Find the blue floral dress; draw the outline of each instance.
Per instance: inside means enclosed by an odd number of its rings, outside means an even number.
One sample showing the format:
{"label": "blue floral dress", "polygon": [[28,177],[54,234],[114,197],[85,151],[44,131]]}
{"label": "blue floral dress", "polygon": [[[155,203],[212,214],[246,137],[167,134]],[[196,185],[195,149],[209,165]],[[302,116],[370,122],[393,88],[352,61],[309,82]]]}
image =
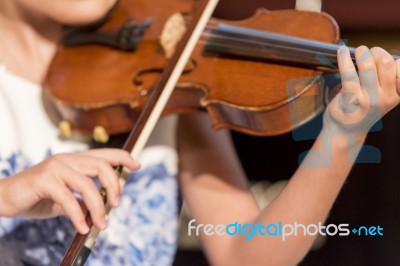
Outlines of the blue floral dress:
{"label": "blue floral dress", "polygon": [[[122,192],[120,207],[112,210],[108,218],[108,227],[100,235],[86,265],[171,265],[176,249],[178,208],[177,199],[176,164],[176,151],[169,146],[157,145],[146,148],[139,159],[142,165],[142,169],[136,173],[131,173]],[[42,160],[51,154],[61,152],[82,150],[88,148],[83,140],[60,141],[57,137],[57,130],[47,117],[41,102],[41,89],[38,85],[13,75],[0,65],[0,119],[3,125],[10,125],[4,130],[0,130],[0,178],[6,178]],[[61,217],[45,220],[30,220],[22,217],[12,218],[0,217],[0,265],[56,265],[60,262],[76,231],[67,217]]]}

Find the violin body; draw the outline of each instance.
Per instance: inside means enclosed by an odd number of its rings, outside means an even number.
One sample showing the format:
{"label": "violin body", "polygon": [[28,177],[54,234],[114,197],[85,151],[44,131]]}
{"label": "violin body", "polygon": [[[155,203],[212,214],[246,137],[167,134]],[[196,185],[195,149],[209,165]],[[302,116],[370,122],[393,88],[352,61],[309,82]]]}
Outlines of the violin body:
{"label": "violin body", "polygon": [[[162,49],[159,41],[164,25],[171,15],[178,11],[189,15],[196,4],[196,0],[154,1],[132,0],[121,0],[105,24],[101,26],[100,31],[118,27],[129,18],[136,22],[150,18],[151,23],[134,51],[125,51],[102,45],[92,44],[68,47],[60,46],[50,68],[45,86],[45,96],[53,102],[63,120],[70,121],[76,130],[89,133],[97,126],[103,126],[109,135],[128,132],[132,128],[160,75],[157,69],[163,69],[168,59]],[[205,47],[212,33],[212,29],[211,33],[205,34],[193,52],[191,59],[192,64],[182,75],[163,114],[199,111],[207,111],[211,117],[215,128],[228,128],[249,134],[267,136],[285,133],[313,118],[323,107],[324,96],[320,89],[319,75],[323,72],[318,69],[262,60],[248,60],[240,56],[228,56],[206,51]],[[259,10],[251,18],[238,21],[228,21],[213,19],[208,23],[211,29],[222,23],[230,25],[300,37],[328,43],[339,43],[339,31],[335,21],[328,14],[291,10],[273,11]],[[294,92],[288,95],[287,82],[291,79],[299,79]]]}

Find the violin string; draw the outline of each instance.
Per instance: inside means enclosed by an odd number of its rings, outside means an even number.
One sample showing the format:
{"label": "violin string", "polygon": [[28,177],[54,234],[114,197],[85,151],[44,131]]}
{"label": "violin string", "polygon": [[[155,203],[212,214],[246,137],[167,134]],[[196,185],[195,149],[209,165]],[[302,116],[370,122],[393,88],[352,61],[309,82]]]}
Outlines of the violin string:
{"label": "violin string", "polygon": [[[216,45],[221,48],[234,50],[242,52],[253,51],[254,47],[259,47],[264,48],[257,51],[257,53],[262,52],[269,48],[284,49],[287,51],[303,53],[301,54],[305,55],[312,56],[316,59],[317,53],[325,56],[329,58],[331,57],[336,58],[336,50],[329,51],[328,53],[305,48],[296,47],[287,45],[270,43],[242,38],[227,36],[220,34],[206,32],[201,35],[206,38],[201,38],[200,43],[204,45],[212,45]],[[222,42],[216,42],[213,44],[212,38],[216,38]],[[240,44],[248,45],[246,46],[242,45]]]}
{"label": "violin string", "polygon": [[[236,41],[244,42],[249,45],[259,46],[260,45],[264,46],[268,45],[269,48],[284,49],[287,51],[296,52],[296,51],[305,55],[310,59],[310,56],[313,56],[313,61],[318,62],[317,65],[320,65],[332,67],[334,63],[337,63],[336,54],[339,48],[339,44],[333,44],[321,42],[321,45],[324,46],[324,51],[321,51],[315,48],[315,45],[320,41],[310,40],[309,41],[314,43],[314,47],[303,48],[287,45],[277,44],[273,44],[263,41],[265,42],[246,39],[245,36],[241,38],[238,37],[236,38],[222,34],[216,34],[215,30],[219,25],[209,25],[202,34],[202,36],[199,41],[200,44],[206,45],[210,45],[210,41],[208,39],[211,37],[216,37],[220,40],[230,40],[236,44],[218,44],[220,48],[229,49],[233,49],[236,51],[245,52],[250,50],[246,48],[243,48],[243,45],[237,43]],[[355,48],[349,47],[351,56],[354,62],[355,58]],[[184,18],[187,23],[190,17],[185,15]],[[396,59],[400,59],[400,56],[392,56]],[[264,31],[263,34],[268,34],[268,32]],[[289,41],[292,36],[288,36]],[[326,44],[330,45],[327,48]],[[267,55],[269,53],[264,53]]]}
{"label": "violin string", "polygon": [[[315,53],[320,51],[313,50],[309,48],[310,49],[297,47],[286,45],[269,43],[265,41],[264,42],[241,38],[228,36],[222,34],[208,33],[204,33],[201,35],[208,38],[205,40],[201,39],[201,40],[203,44],[209,44],[211,43],[209,39],[214,37],[222,41],[232,41],[232,43],[228,44],[229,45],[224,44],[224,47],[234,47],[232,48],[243,47],[238,44],[234,44],[240,42],[251,45],[260,46],[267,46],[277,48],[286,48],[298,51],[310,53]],[[334,49],[328,53],[324,52],[325,55],[332,56],[336,56],[336,52],[339,47],[338,45],[336,50]]]}
{"label": "violin string", "polygon": [[[250,40],[245,38],[233,37],[215,33],[215,26],[209,26],[204,30],[198,43],[206,46],[212,44],[209,39],[215,37],[222,41],[232,41],[232,43],[217,44],[220,48],[229,49],[246,53],[248,51],[252,51],[251,48],[246,48],[242,45],[238,44],[239,41],[248,45],[261,46],[267,46],[271,48],[284,49],[289,50],[293,52],[297,51],[297,52],[305,54],[309,56],[314,56],[316,60],[317,53],[321,55],[326,56],[327,58],[336,62],[336,56],[337,50],[340,46],[334,47],[337,48],[327,52],[323,52],[310,49],[295,47],[286,45],[278,44],[274,44],[260,41]],[[185,22],[189,21],[190,17],[184,16]]]}

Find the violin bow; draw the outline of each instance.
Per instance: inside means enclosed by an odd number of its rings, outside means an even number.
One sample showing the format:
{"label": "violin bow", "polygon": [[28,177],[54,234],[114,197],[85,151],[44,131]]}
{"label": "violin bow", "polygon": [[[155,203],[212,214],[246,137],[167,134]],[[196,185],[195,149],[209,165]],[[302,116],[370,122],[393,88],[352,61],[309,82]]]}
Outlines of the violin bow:
{"label": "violin bow", "polygon": [[[151,94],[138,119],[130,133],[122,149],[130,152],[133,157],[137,159],[141,152],[156,124],[177,83],[182,72],[189,59],[192,52],[207,24],[219,0],[201,0],[190,24],[187,30],[177,46],[176,51],[167,63],[165,68]],[[69,248],[65,254],[60,264],[62,266],[80,266],[84,264],[91,253],[93,247],[100,232],[93,224],[89,215],[86,215],[86,221],[90,229],[88,233],[84,235],[77,233],[74,238]],[[128,172],[121,166],[117,166],[116,171],[122,188],[125,183]],[[106,203],[105,189],[101,188],[100,193],[106,205],[106,211],[108,215],[111,208]]]}

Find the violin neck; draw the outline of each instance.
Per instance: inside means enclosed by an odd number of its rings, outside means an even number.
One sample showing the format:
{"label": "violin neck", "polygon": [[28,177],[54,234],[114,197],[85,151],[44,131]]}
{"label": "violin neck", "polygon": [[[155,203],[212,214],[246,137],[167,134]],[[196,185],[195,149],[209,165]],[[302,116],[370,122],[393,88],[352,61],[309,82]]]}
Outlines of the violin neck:
{"label": "violin neck", "polygon": [[[216,28],[213,29],[205,47],[206,52],[217,53],[226,56],[249,59],[259,61],[269,61],[310,68],[313,69],[321,69],[335,72],[337,68],[337,51],[341,45],[322,42],[280,34],[256,30],[223,24],[219,24]],[[349,47],[351,57],[355,62],[355,48]],[[399,56],[392,56],[396,59],[400,58]]]}

